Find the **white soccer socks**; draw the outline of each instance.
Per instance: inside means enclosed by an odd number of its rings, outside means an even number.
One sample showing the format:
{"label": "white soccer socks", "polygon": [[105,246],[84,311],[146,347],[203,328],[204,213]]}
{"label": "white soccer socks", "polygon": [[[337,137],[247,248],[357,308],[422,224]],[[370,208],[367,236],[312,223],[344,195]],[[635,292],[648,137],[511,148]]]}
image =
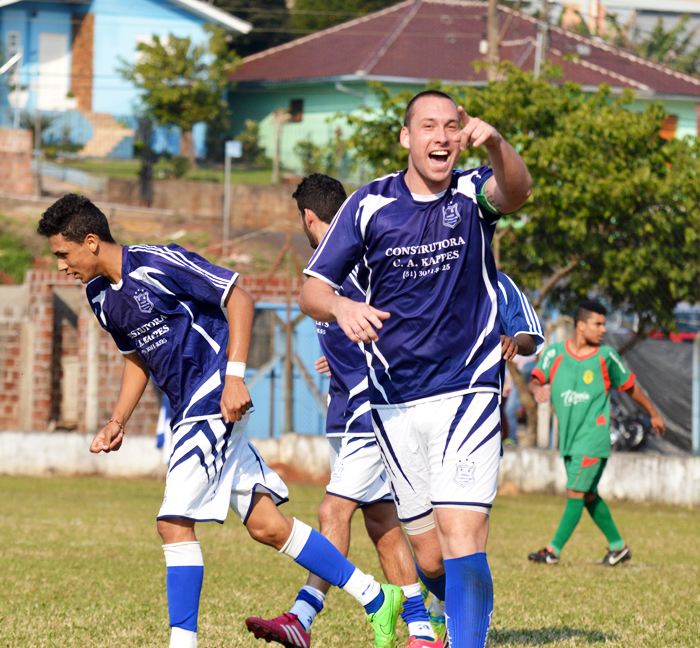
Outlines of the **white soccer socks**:
{"label": "white soccer socks", "polygon": [[197,648],[197,624],[200,595],[203,581],[203,558],[199,541],[168,544],[163,545],[167,569],[167,585],[168,603],[171,632],[170,648]]}

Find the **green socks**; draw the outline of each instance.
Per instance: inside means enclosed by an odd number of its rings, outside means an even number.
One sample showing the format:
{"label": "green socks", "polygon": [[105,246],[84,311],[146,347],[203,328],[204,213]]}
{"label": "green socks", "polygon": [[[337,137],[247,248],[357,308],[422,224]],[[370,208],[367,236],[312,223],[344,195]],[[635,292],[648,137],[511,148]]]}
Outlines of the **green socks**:
{"label": "green socks", "polygon": [[566,507],[556,534],[550,545],[554,551],[554,553],[558,556],[579,522],[581,517],[584,505],[584,498],[568,498]]}
{"label": "green socks", "polygon": [[623,548],[625,545],[612,518],[609,508],[603,499],[597,496],[596,499],[590,502],[585,505],[593,520],[605,535],[608,541],[610,550],[615,551]]}

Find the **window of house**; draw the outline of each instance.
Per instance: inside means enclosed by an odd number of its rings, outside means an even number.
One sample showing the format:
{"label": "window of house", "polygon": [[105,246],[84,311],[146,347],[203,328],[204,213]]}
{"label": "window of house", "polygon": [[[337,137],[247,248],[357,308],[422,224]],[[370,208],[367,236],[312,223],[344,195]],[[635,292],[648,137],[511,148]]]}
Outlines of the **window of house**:
{"label": "window of house", "polygon": [[664,120],[661,127],[660,136],[664,139],[669,140],[673,139],[676,135],[676,131],[678,118],[676,115],[668,115]]}
{"label": "window of house", "polygon": [[292,99],[289,106],[290,120],[288,121],[295,122],[299,122],[302,120],[304,99]]}

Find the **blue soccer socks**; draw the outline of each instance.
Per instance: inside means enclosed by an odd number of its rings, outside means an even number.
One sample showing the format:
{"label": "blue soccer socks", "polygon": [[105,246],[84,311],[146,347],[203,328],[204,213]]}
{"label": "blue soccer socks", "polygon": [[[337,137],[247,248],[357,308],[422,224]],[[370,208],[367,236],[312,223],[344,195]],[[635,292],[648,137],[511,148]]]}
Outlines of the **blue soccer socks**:
{"label": "blue soccer socks", "polygon": [[304,523],[294,518],[294,524],[290,535],[280,552],[289,556],[304,568],[333,585],[342,588],[357,600],[362,605],[366,607],[379,601],[377,609],[382,605],[383,597],[380,586],[371,575],[367,575],[354,567],[338,550],[333,544],[319,533]]}
{"label": "blue soccer socks", "polygon": [[170,648],[197,648],[197,625],[200,595],[203,581],[203,557],[201,552],[200,543],[195,541],[169,544],[163,545],[167,569],[167,590],[170,625],[172,629],[171,636]]}
{"label": "blue soccer socks", "polygon": [[420,639],[424,639],[428,641],[435,641],[435,635],[429,619],[425,604],[421,595],[419,582],[411,585],[403,586],[401,588],[407,600],[404,602],[402,618],[408,627],[409,635]]}
{"label": "blue soccer socks", "polygon": [[433,578],[428,577],[424,574],[422,572],[416,563],[416,568],[419,578],[424,584],[427,589],[439,600],[444,601],[446,597],[445,591],[446,591],[446,574]]}
{"label": "blue soccer socks", "polygon": [[477,553],[468,556],[444,560],[447,581],[446,590],[446,608],[447,626],[451,645],[463,648],[484,648],[486,641],[493,611],[493,585],[490,571],[485,553]]}
{"label": "blue soccer socks", "polygon": [[324,593],[312,587],[307,585],[300,590],[296,598],[295,603],[289,613],[297,615],[298,620],[308,633],[315,617],[318,614],[322,611],[326,596]]}

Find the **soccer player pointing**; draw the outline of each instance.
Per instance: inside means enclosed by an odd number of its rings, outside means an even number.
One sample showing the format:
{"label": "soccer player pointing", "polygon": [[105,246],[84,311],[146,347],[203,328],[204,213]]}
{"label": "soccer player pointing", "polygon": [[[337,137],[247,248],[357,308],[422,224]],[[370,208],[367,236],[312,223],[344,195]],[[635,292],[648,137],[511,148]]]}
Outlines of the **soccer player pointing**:
{"label": "soccer player pointing", "polygon": [[[437,598],[445,600],[450,644],[461,648],[484,647],[493,605],[493,589],[486,554],[489,512],[495,496],[500,452],[499,375],[501,348],[498,321],[498,290],[496,270],[490,245],[498,217],[518,209],[530,195],[531,179],[519,155],[492,126],[461,111],[447,94],[428,90],[414,97],[407,107],[399,141],[409,152],[408,169],[387,175],[358,190],[341,208],[305,271],[309,277],[298,300],[303,311],[318,321],[336,321],[351,340],[363,342],[367,359],[372,419],[399,515],[408,533],[424,582]],[[461,151],[471,146],[485,146],[491,165],[465,171],[453,170]],[[367,292],[362,303],[335,294],[357,264]]]}

